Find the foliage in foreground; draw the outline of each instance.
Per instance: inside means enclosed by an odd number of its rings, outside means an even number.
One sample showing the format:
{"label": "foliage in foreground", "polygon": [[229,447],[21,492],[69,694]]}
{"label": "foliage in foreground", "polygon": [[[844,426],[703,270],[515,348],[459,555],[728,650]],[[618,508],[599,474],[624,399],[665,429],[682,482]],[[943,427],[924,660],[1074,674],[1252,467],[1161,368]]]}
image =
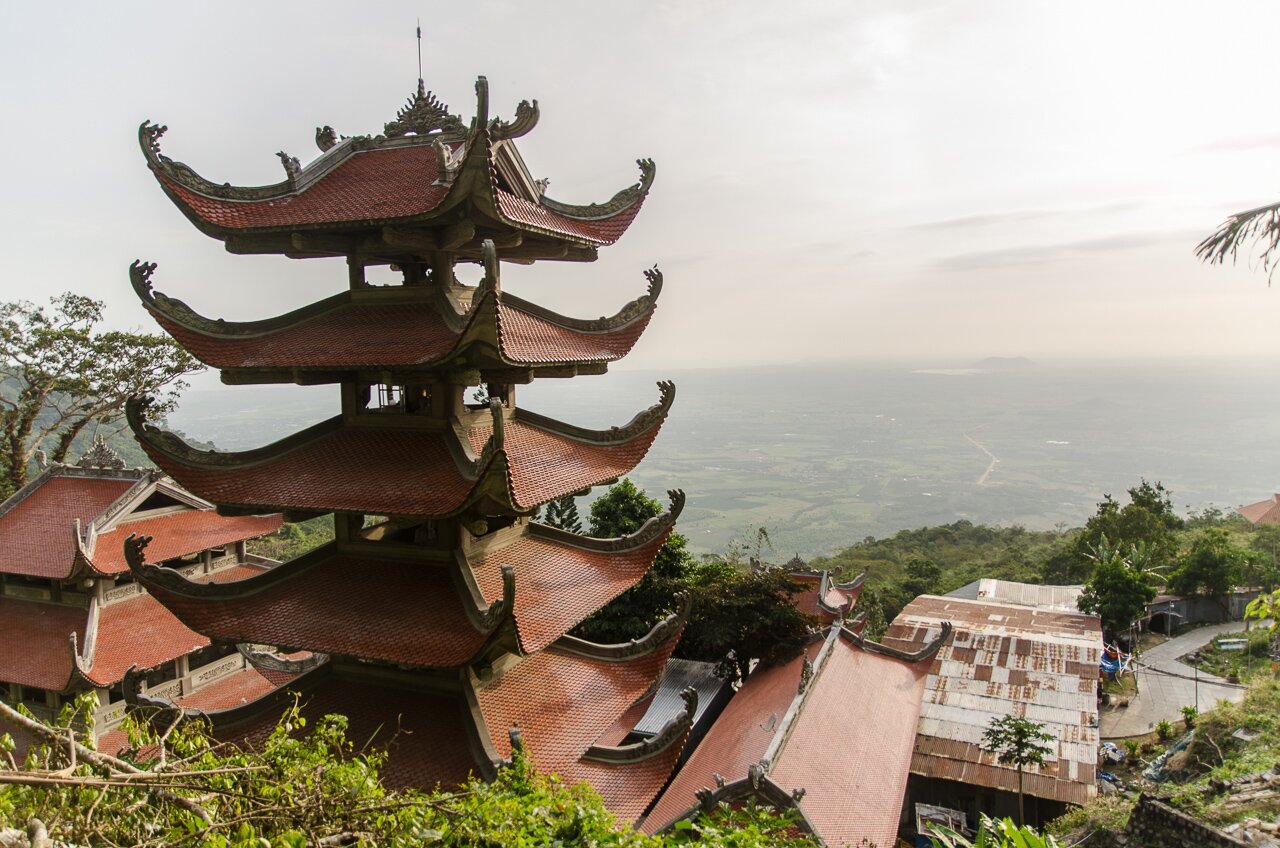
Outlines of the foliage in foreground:
{"label": "foliage in foreground", "polygon": [[1009,818],[995,819],[983,815],[978,830],[973,839],[969,839],[948,828],[940,827],[933,828],[934,834],[931,838],[934,848],[1058,848],[1058,844],[1052,835],[1040,833],[1031,827],[1015,825]]}
{"label": "foliage in foreground", "polygon": [[[312,845],[479,846],[587,845],[650,848],[696,843],[717,848],[744,846],[807,848],[818,843],[791,833],[792,821],[765,808],[719,812],[691,823],[668,837],[648,837],[619,827],[590,786],[566,787],[556,777],[537,774],[520,752],[492,783],[473,781],[454,791],[391,791],[378,778],[386,757],[382,751],[357,749],[345,735],[346,719],[330,715],[309,729],[296,707],[288,711],[256,753],[213,741],[202,722],[184,722],[165,736],[140,723],[131,726],[132,739],[141,749],[164,752],[147,763],[128,763],[79,746],[74,762],[68,755],[66,728],[75,726],[94,708],[92,695],[65,710],[56,730],[44,730],[46,745],[33,749],[22,768],[0,769],[0,826],[24,829],[30,816],[42,820],[52,839],[75,844],[182,845],[227,848]],[[7,721],[17,723],[22,717],[0,704]]]}

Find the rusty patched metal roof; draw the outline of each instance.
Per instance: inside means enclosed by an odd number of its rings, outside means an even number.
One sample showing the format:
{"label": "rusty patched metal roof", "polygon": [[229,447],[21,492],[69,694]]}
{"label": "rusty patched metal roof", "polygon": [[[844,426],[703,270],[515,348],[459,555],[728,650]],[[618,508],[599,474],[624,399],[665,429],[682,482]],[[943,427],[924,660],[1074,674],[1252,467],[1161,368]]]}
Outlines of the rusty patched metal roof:
{"label": "rusty patched metal roof", "polygon": [[907,605],[890,626],[884,643],[907,649],[919,647],[938,635],[943,621],[950,621],[955,628],[934,659],[927,678],[911,769],[913,773],[1016,792],[1017,771],[998,765],[994,755],[979,748],[983,733],[993,719],[1014,714],[1042,723],[1058,740],[1044,765],[1024,770],[1024,790],[1034,796],[1079,804],[1094,795],[1098,744],[1096,686],[1102,635],[1098,619],[1090,615],[995,602],[923,595]]}

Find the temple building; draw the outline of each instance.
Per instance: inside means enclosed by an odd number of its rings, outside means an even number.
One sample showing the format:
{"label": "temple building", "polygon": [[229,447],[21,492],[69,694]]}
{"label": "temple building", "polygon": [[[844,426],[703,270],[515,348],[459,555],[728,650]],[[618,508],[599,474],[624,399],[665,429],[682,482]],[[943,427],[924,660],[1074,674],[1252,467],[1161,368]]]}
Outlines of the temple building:
{"label": "temple building", "polygon": [[[274,562],[247,553],[246,541],[277,531],[283,522],[280,515],[221,516],[207,503],[150,469],[129,469],[99,439],[77,465],[52,464],[0,505],[0,691],[0,697],[48,721],[78,692],[96,691],[99,704],[91,730],[99,749],[115,751],[124,745],[124,734],[116,730],[126,710],[124,680],[133,666],[139,675],[130,688],[195,709],[218,709],[257,698],[290,678],[287,673],[258,672],[232,645],[217,645],[187,627],[134,580],[124,560],[124,538],[135,533],[154,537],[152,551],[159,568],[196,583],[235,580],[265,572]],[[21,757],[30,741],[20,730],[0,724],[0,731],[14,734]]]}
{"label": "temple building", "polygon": [[[932,659],[951,631],[948,626],[910,653],[862,639],[860,622],[846,622],[838,616],[814,635],[802,655],[785,664],[753,671],[640,825],[648,834],[669,831],[679,823],[724,804],[735,806],[752,801],[794,813],[798,830],[818,836],[826,845],[894,845],[903,829],[903,807],[927,673]],[[844,588],[849,609],[855,601],[862,581]],[[828,601],[837,601],[826,593],[829,578],[824,571],[819,578]],[[815,599],[797,597],[806,607]]]}
{"label": "temple building", "polygon": [[[347,265],[349,288],[285,315],[244,323],[205,318],[182,302],[153,291],[154,264],[134,263],[131,279],[144,306],[162,328],[230,384],[337,384],[342,404],[335,417],[262,448],[232,454],[200,450],[148,423],[145,399],[131,401],[128,418],[141,445],[159,468],[228,516],[280,511],[290,520],[332,513],[336,540],[272,570],[211,583],[153,564],[157,542],[137,538],[126,547],[131,574],[188,627],[218,645],[237,644],[270,669],[301,672],[293,684],[312,714],[345,714],[353,737],[389,745],[388,785],[455,785],[471,774],[491,777],[521,744],[534,764],[571,782],[590,781],[621,820],[635,821],[671,776],[697,710],[694,690],[663,726],[637,732],[688,614],[681,603],[647,635],[626,644],[598,645],[567,635],[579,623],[643,578],[674,525],[684,494],[673,490],[670,509],[625,538],[599,539],[566,532],[531,519],[543,503],[614,481],[642,461],[674,401],[674,385],[660,382],[658,402],[614,428],[590,430],[518,407],[517,388],[537,378],[599,374],[631,350],[649,323],[663,282],[656,268],[644,271],[644,291],[608,318],[567,317],[503,291],[500,264],[590,260],[623,235],[642,206],[655,173],[652,161],[640,160],[640,180],[603,203],[576,205],[554,200],[527,167],[514,142],[538,123],[538,104],[522,102],[510,122],[489,117],[487,81],[479,78],[475,118],[466,123],[422,86],[379,135],[346,137],[325,126],[315,133],[320,154],[306,166],[282,152],[285,179],[275,185],[245,188],[205,179],[159,151],[164,127],[144,122],[139,135],[146,162],[164,192],[198,229],[233,252],[342,260]],[[283,692],[210,715],[223,738],[251,741],[275,722]],[[484,276],[475,287],[462,284],[454,272],[460,263],[479,263]],[[372,285],[368,271],[380,267],[399,275],[395,285]],[[312,652],[305,662],[284,658],[296,651]]]}

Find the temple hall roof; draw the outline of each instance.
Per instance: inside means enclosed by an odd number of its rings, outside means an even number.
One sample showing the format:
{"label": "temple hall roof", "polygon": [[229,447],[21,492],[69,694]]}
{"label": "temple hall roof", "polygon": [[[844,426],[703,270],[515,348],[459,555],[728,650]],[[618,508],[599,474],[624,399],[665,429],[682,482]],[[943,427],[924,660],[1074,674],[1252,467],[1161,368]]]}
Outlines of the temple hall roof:
{"label": "temple hall roof", "polygon": [[155,265],[136,263],[130,268],[135,289],[154,319],[185,348],[207,365],[224,370],[224,379],[243,373],[256,380],[336,381],[361,370],[405,372],[454,366],[478,368],[487,372],[538,369],[551,374],[575,373],[575,368],[598,369],[625,356],[640,337],[652,316],[663,278],[656,268],[645,272],[650,290],[610,317],[588,320],[566,317],[501,291],[497,258],[491,243],[485,253],[486,277],[471,294],[469,308],[460,312],[437,287],[389,287],[344,292],[293,312],[263,321],[237,323],[204,318],[179,301],[151,291],[150,277]]}
{"label": "temple hall roof", "polygon": [[211,506],[147,469],[87,468],[54,464],[0,505],[0,534],[7,542],[0,556],[0,572],[33,578],[64,580],[77,575],[111,576],[124,571],[123,538],[135,532],[157,536],[159,559],[176,558],[277,531],[283,519],[278,515],[227,518],[217,515]]}
{"label": "temple hall roof", "polygon": [[829,845],[895,844],[929,655],[905,656],[865,641],[836,624],[792,662],[752,673],[668,787],[641,827],[653,834],[722,801],[733,805],[753,796],[777,807],[795,809],[802,829],[815,833]]}
{"label": "temple hall roof", "polygon": [[886,634],[885,643],[909,649],[939,636],[941,622],[953,622],[954,628],[935,657],[926,682],[912,771],[919,774],[1009,791],[1017,791],[1017,770],[998,765],[993,755],[979,746],[991,719],[1013,714],[1041,723],[1058,741],[1043,765],[1024,768],[1023,781],[1026,794],[1080,805],[1094,794],[1098,741],[1096,687],[1102,636],[1098,619],[1089,615],[996,602],[925,595],[910,602],[894,620]]}
{"label": "temple hall roof", "polygon": [[71,680],[73,666],[69,640],[72,633],[82,642],[85,635],[88,615],[87,609],[65,605],[25,600],[0,595],[0,681],[53,691],[64,691]]}
{"label": "temple hall roof", "polygon": [[64,579],[72,575],[77,551],[75,521],[84,528],[138,483],[138,478],[108,478],[43,476],[28,488],[17,493],[0,506],[0,536],[6,540],[0,555],[0,572],[38,578]]}
{"label": "temple hall roof", "polygon": [[1252,504],[1239,507],[1237,511],[1253,525],[1280,523],[1280,492],[1265,500]]}
{"label": "temple hall roof", "polygon": [[[204,233],[227,241],[229,249],[297,255],[343,255],[355,249],[388,257],[403,247],[420,253],[433,249],[477,250],[480,236],[503,236],[513,255],[556,259],[555,243],[591,248],[616,242],[637,215],[653,180],[653,162],[641,159],[641,180],[602,203],[574,206],[546,196],[546,181],[533,180],[513,141],[536,125],[537,108],[524,103],[513,122],[488,119],[488,85],[482,76],[477,84],[477,115],[469,130],[421,85],[407,109],[426,119],[411,119],[412,130],[393,120],[379,137],[339,138],[330,127],[316,135],[322,154],[304,168],[297,158],[280,153],[286,179],[270,186],[242,187],[204,179],[189,167],[161,154],[159,141],[168,128],[145,122],[138,135],[147,162],[165,192]],[[279,244],[234,245],[237,237],[283,233]],[[306,232],[337,231],[348,239],[341,244],[306,239]],[[481,224],[488,232],[450,230],[463,215]],[[408,246],[402,231],[411,230]]]}
{"label": "temple hall roof", "polygon": [[527,513],[545,502],[624,475],[638,464],[656,436],[674,398],[674,385],[662,382],[662,400],[619,429],[589,431],[523,410],[503,411],[495,400],[492,416],[471,416],[467,426],[456,421],[450,429],[410,429],[395,426],[394,416],[369,415],[357,423],[345,423],[341,415],[265,447],[237,454],[195,450],[175,436],[144,424],[142,402],[130,401],[128,418],[141,445],[154,462],[190,490],[219,505],[243,509],[323,512],[340,511],[378,515],[451,516],[478,504],[481,509]]}
{"label": "temple hall roof", "polygon": [[[243,540],[269,535],[278,531],[283,522],[282,515],[276,514],[249,516],[221,516],[211,509],[188,509],[155,516],[123,521],[115,525],[109,532],[96,536],[89,558],[91,567],[97,574],[114,575],[126,571],[128,567],[124,558],[124,541],[129,535],[150,536],[154,540],[148,552],[156,562],[187,556],[209,549],[218,548]],[[225,577],[219,571],[218,578]]]}
{"label": "temple hall roof", "polygon": [[95,640],[78,644],[79,652],[77,663],[79,674],[93,685],[108,687],[120,682],[129,668],[136,665],[140,669],[149,669],[171,661],[209,644],[208,639],[194,632],[151,596],[141,595],[106,605],[99,608]]}

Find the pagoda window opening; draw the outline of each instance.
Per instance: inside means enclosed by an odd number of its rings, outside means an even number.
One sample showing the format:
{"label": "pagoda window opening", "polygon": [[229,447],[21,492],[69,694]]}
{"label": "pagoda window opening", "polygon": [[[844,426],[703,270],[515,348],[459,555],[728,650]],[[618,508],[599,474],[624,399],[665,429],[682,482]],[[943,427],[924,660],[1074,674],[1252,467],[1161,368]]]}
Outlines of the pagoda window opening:
{"label": "pagoda window opening", "polygon": [[376,404],[370,411],[378,413],[389,412],[403,412],[405,408],[405,398],[404,387],[394,384],[380,383],[375,385],[376,390],[374,399]]}
{"label": "pagoda window opening", "polygon": [[20,703],[42,707],[46,707],[48,704],[45,690],[37,687],[18,685],[18,699]]}
{"label": "pagoda window opening", "polygon": [[407,283],[406,276],[398,266],[393,264],[368,264],[364,266],[365,277],[364,284],[369,287],[398,287]]}
{"label": "pagoda window opening", "polygon": [[119,702],[124,700],[123,695],[123,689],[122,684],[118,683],[105,691],[105,700],[103,706]]}

